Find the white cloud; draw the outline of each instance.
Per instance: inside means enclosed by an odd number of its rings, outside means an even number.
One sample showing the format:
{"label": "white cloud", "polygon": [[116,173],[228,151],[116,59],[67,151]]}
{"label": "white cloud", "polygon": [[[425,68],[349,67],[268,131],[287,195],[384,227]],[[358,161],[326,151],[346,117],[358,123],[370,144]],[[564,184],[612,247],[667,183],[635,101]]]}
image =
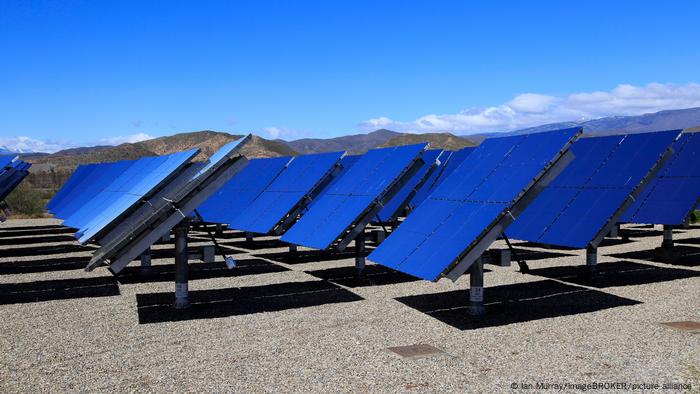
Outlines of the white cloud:
{"label": "white cloud", "polygon": [[271,139],[276,139],[291,140],[303,138],[307,137],[309,135],[307,133],[297,129],[281,127],[268,127],[261,130]]}
{"label": "white cloud", "polygon": [[97,142],[98,145],[119,145],[125,143],[134,143],[143,141],[155,138],[155,137],[145,133],[139,133],[130,135],[123,136],[119,136],[99,139]]}
{"label": "white cloud", "polygon": [[49,140],[43,141],[24,136],[16,136],[14,137],[0,138],[0,147],[4,147],[5,149],[13,152],[22,153],[37,152],[52,153],[61,150],[71,148],[76,146],[75,144],[65,141],[59,141]]}
{"label": "white cloud", "polygon": [[576,121],[618,115],[636,115],[670,109],[700,107],[700,84],[690,83],[683,85],[652,83],[645,86],[636,86],[625,84],[619,85],[610,91],[601,91],[571,94],[567,96],[555,96],[532,93],[520,94],[508,102],[497,106],[468,108],[455,114],[434,114],[426,115],[412,121],[396,121],[386,117],[371,119],[361,123],[360,127],[366,130],[385,128],[406,132],[433,132],[438,131],[469,132],[506,131],[550,123],[566,121]]}

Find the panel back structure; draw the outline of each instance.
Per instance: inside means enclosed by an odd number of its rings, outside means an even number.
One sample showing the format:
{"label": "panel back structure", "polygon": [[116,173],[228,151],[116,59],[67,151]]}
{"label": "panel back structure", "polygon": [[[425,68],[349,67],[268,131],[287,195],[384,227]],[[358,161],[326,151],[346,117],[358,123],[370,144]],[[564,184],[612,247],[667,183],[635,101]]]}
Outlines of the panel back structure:
{"label": "panel back structure", "polygon": [[679,139],[673,145],[674,152],[630,208],[626,210],[621,219],[621,222],[671,225],[681,225],[686,223],[691,213],[698,205],[700,197],[700,129],[685,130]]}
{"label": "panel back structure", "polygon": [[206,222],[229,224],[254,201],[284,170],[292,162],[292,156],[285,157],[251,159],[246,167],[228,182],[197,209],[197,210]]}
{"label": "panel back structure", "polygon": [[383,209],[378,214],[378,220],[381,222],[392,222],[398,219],[403,213],[415,196],[417,192],[425,186],[432,174],[436,173],[441,164],[440,159],[444,151],[439,149],[425,151],[421,156],[422,164],[418,170],[395,195],[385,204]]}
{"label": "panel back structure", "polygon": [[418,169],[421,164],[420,157],[428,144],[417,144],[405,146],[373,149],[361,156],[326,192],[321,195],[306,214],[282,236],[281,240],[286,242],[318,249],[328,249],[343,250],[357,235],[361,233],[369,222],[374,219],[384,203],[394,196],[403,185]]}
{"label": "panel back structure", "polygon": [[224,146],[205,163],[195,163],[177,170],[174,176],[170,177],[153,192],[147,200],[142,200],[139,206],[121,215],[118,223],[98,235],[100,247],[94,254],[86,269],[91,270],[99,266],[107,265],[113,273],[117,273],[146,250],[160,238],[183,220],[188,218],[196,208],[246,166],[248,160],[240,154],[240,149],[251,139],[249,135]]}
{"label": "panel back structure", "polygon": [[572,150],[576,159],[525,211],[506,231],[508,237],[539,243],[579,248],[595,248],[615,224],[624,210],[630,206],[670,154],[672,144],[679,134],[680,130],[662,132],[582,138],[573,145]]}
{"label": "panel back structure", "polygon": [[21,161],[16,157],[6,157],[0,157],[0,221],[4,221],[7,214],[9,214],[10,210],[8,206],[4,201],[7,197],[22,181],[29,173],[28,171],[32,164]]}
{"label": "panel back structure", "polygon": [[140,202],[149,198],[190,162],[198,153],[197,149],[162,156],[143,158],[135,161],[104,189],[64,221],[64,225],[80,229],[77,234],[79,242],[84,244],[90,241],[103,231],[117,223],[120,217],[138,206]]}
{"label": "panel back structure", "polygon": [[229,223],[231,228],[261,234],[266,234],[270,233],[280,235],[294,223],[297,218],[305,212],[311,202],[331,181],[340,170],[340,162],[345,152],[331,152],[298,156],[294,158],[288,166],[248,207]]}
{"label": "panel back structure", "polygon": [[417,192],[409,204],[413,209],[422,203],[437,187],[445,179],[468,157],[474,149],[474,147],[466,147],[454,152],[444,151],[439,160],[443,162],[438,167],[429,177],[421,188]]}
{"label": "panel back structure", "polygon": [[468,270],[471,266],[503,231],[527,206],[574,158],[569,148],[581,133],[580,128],[541,133],[488,139],[475,149],[464,160],[396,230],[368,256],[370,260],[414,276],[433,281],[443,276],[455,280]]}

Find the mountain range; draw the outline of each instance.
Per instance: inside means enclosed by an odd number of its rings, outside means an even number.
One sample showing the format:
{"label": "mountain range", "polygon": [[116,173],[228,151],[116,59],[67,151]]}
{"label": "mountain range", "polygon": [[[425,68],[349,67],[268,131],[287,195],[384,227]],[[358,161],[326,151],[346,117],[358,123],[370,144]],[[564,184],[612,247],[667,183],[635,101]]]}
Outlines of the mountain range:
{"label": "mountain range", "polygon": [[[327,139],[311,138],[288,141],[278,139],[272,140],[256,136],[245,148],[243,152],[247,157],[272,157],[345,150],[351,153],[361,153],[371,148],[403,145],[430,141],[431,147],[453,150],[477,145],[485,138],[497,135],[513,135],[579,126],[589,133],[607,133],[640,132],[700,126],[700,107],[691,109],[671,110],[637,116],[617,116],[578,122],[561,122],[502,133],[488,133],[460,136],[449,133],[425,133],[421,134],[403,133],[382,129],[364,134],[357,134]],[[167,154],[198,147],[202,151],[196,159],[204,160],[224,144],[241,136],[227,133],[206,130],[204,131],[183,133],[134,143],[126,143],[116,146],[98,146],[67,149],[52,154],[38,153],[19,154],[23,159],[33,164],[28,181],[37,188],[45,191],[49,194],[57,189],[79,164],[132,159],[148,156]]]}

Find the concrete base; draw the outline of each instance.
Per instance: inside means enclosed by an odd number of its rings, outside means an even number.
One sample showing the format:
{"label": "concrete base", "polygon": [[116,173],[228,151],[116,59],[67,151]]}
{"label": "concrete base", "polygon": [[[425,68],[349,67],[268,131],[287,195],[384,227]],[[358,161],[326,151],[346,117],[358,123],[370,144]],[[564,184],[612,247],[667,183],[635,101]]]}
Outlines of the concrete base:
{"label": "concrete base", "polygon": [[673,237],[673,230],[671,226],[664,225],[663,230],[663,239],[661,247],[664,248],[673,248],[674,244]]}
{"label": "concrete base", "polygon": [[140,264],[139,274],[143,275],[147,275],[151,273],[151,259],[150,250],[149,250],[145,252],[139,257],[139,258],[141,265]]}
{"label": "concrete base", "polygon": [[373,242],[377,244],[378,244],[382,243],[385,239],[386,237],[386,233],[382,230],[373,230],[371,234]]}
{"label": "concrete base", "polygon": [[510,249],[490,249],[488,252],[488,258],[486,263],[502,267],[510,267],[512,259],[512,254]]}
{"label": "concrete base", "polygon": [[213,263],[215,260],[215,255],[216,249],[214,245],[204,245],[206,246],[202,246],[201,253],[202,254],[201,259],[204,263]]}

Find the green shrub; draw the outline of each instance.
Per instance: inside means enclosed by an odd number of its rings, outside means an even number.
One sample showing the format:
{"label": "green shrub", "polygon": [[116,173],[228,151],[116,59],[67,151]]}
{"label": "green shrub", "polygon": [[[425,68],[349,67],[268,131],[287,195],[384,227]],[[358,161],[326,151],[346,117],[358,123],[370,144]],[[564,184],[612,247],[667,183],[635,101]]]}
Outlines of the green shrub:
{"label": "green shrub", "polygon": [[696,223],[700,222],[700,210],[696,210],[691,213],[690,218],[691,223]]}
{"label": "green shrub", "polygon": [[28,182],[23,182],[6,198],[6,202],[14,215],[19,215],[33,217],[38,217],[44,215],[44,200],[41,193],[37,190]]}

